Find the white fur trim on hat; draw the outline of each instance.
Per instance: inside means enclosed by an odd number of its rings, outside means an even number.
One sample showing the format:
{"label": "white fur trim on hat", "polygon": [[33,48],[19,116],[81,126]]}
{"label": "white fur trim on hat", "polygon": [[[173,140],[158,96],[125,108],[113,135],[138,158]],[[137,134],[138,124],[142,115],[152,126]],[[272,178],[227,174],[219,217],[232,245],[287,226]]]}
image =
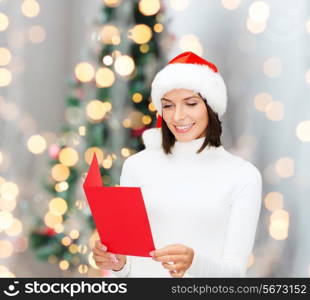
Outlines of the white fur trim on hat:
{"label": "white fur trim on hat", "polygon": [[199,93],[206,98],[208,104],[218,115],[220,117],[225,113],[227,104],[227,95],[226,86],[223,79],[219,73],[214,71],[209,67],[205,65],[180,63],[172,63],[163,68],[162,70],[157,73],[152,83],[151,97],[154,105],[158,113],[162,116],[162,110],[161,99],[164,94],[174,89],[189,89]]}
{"label": "white fur trim on hat", "polygon": [[149,128],[151,129],[144,130],[142,134],[142,140],[146,148],[160,148],[162,145],[162,137],[161,128]]}

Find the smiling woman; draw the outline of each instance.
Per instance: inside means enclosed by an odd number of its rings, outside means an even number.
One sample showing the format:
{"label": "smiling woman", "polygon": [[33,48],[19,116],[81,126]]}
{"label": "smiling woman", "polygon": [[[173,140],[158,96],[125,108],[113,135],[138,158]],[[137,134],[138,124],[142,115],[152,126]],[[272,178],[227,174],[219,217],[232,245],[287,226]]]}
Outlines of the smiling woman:
{"label": "smiling woman", "polygon": [[146,149],[127,157],[123,165],[120,181],[121,186],[141,187],[156,249],[150,253],[151,258],[109,253],[109,249],[100,250],[101,244],[94,250],[96,263],[99,267],[113,270],[113,274],[118,277],[244,277],[253,246],[261,205],[262,178],[258,169],[249,162],[228,152],[221,144],[220,138],[222,131],[220,118],[226,111],[226,86],[215,65],[190,52],[185,52],[170,61],[168,65],[155,76],[152,85],[152,101],[158,112],[157,128],[152,128],[144,131],[142,136]]}
{"label": "smiling woman", "polygon": [[199,153],[208,145],[217,147],[221,145],[221,141],[220,139],[222,132],[221,122],[216,114],[208,104],[206,99],[202,97],[200,93],[196,93],[190,90],[184,89],[175,89],[165,94],[163,98],[161,99],[163,112],[162,131],[163,148],[166,154],[171,153],[171,149],[174,145],[176,140],[187,142],[197,138],[205,137],[203,144],[197,153]]}

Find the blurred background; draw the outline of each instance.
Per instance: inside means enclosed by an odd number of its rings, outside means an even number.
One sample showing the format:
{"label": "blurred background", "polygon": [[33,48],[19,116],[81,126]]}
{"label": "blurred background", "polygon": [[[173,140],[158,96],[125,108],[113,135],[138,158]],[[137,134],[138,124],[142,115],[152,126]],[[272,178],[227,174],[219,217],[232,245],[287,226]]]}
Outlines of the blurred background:
{"label": "blurred background", "polygon": [[0,0],[0,277],[84,277],[113,276],[107,271],[99,271],[91,257],[91,248],[98,237],[82,188],[93,153],[97,154],[105,186],[117,186],[122,165],[125,158],[143,149],[141,134],[146,129],[155,126],[156,112],[150,100],[150,84],[156,72],[172,58],[183,51],[192,51],[217,65],[228,87],[228,108],[223,120],[223,145],[229,151],[252,162],[263,174],[263,203],[253,251],[248,263],[248,277],[310,277],[310,237],[307,232],[310,225],[310,8],[309,0],[273,0],[263,1],[241,0],[99,0]]}

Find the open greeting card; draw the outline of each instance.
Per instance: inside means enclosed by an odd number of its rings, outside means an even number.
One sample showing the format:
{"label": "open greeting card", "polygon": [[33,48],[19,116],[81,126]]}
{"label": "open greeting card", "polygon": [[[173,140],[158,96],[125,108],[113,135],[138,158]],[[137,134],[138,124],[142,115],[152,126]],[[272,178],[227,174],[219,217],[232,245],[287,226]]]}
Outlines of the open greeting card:
{"label": "open greeting card", "polygon": [[149,252],[155,249],[149,221],[142,194],[140,187],[107,187],[103,186],[97,159],[96,154],[94,154],[88,173],[83,185],[84,190],[102,244],[106,245],[108,249],[107,251],[118,254],[137,256],[150,257]]}

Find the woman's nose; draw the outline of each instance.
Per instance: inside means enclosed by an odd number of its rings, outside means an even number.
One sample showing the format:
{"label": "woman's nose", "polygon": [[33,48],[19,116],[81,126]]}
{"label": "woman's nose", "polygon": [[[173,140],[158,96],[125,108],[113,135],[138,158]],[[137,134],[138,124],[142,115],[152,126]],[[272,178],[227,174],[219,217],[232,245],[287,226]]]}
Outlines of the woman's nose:
{"label": "woman's nose", "polygon": [[174,121],[177,122],[184,119],[185,115],[184,110],[180,107],[176,107],[174,114]]}

